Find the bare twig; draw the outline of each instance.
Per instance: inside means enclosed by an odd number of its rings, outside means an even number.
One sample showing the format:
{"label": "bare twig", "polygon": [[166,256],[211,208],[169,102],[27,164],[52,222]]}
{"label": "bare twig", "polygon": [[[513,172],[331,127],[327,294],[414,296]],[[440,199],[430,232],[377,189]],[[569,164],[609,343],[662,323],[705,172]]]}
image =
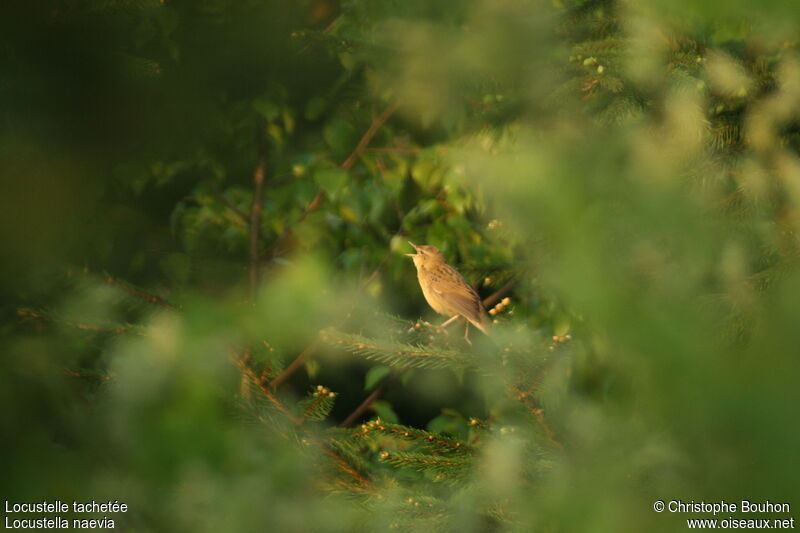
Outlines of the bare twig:
{"label": "bare twig", "polygon": [[264,186],[266,178],[267,156],[267,144],[263,120],[257,120],[257,126],[256,139],[258,154],[257,164],[253,174],[253,184],[254,188],[253,197],[250,213],[250,265],[249,272],[251,299],[254,299],[259,281],[259,253],[261,220],[263,207]]}
{"label": "bare twig", "polygon": [[234,203],[229,200],[223,195],[219,193],[215,193],[214,196],[220,201],[229,209],[234,213],[235,213],[242,223],[248,223],[250,219],[249,215],[237,207]]}
{"label": "bare twig", "polygon": [[372,405],[383,393],[388,387],[394,381],[408,369],[401,369],[385,379],[375,388],[353,412],[340,423],[340,427],[348,427],[354,424]]}
{"label": "bare twig", "polygon": [[283,383],[298,369],[302,366],[309,357],[315,353],[320,343],[320,339],[317,338],[305,349],[275,378],[270,382],[269,386],[274,389],[281,385]]}
{"label": "bare twig", "polygon": [[372,123],[359,142],[353,151],[341,165],[342,170],[350,170],[359,156],[367,147],[376,133],[396,111],[398,107],[398,102],[394,102],[382,113],[374,119]]}
{"label": "bare twig", "polygon": [[512,278],[512,279],[505,283],[502,287],[492,294],[483,299],[483,305],[487,307],[491,306],[503,298],[507,294],[512,290],[516,282],[516,280]]}

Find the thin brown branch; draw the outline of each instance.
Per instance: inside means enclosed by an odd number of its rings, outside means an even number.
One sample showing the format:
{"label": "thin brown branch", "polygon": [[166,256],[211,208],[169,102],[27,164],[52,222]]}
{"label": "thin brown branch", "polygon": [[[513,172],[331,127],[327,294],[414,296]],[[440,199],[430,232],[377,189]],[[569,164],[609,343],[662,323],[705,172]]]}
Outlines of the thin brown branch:
{"label": "thin brown branch", "polygon": [[214,196],[216,198],[221,202],[239,218],[242,224],[246,224],[250,221],[250,216],[246,213],[240,209],[232,202],[223,195],[219,193],[215,193]]}
{"label": "thin brown branch", "polygon": [[[295,225],[303,222],[307,217],[318,209],[326,196],[324,190],[320,189],[312,200],[307,205],[296,221],[294,223]],[[272,257],[276,257],[283,253],[283,244],[292,237],[293,231],[291,227],[287,227],[281,235],[276,240],[272,247]]]}
{"label": "thin brown branch", "polygon": [[253,175],[253,198],[250,213],[249,241],[250,255],[249,275],[251,299],[254,299],[258,285],[260,268],[259,261],[259,251],[261,231],[261,223],[263,207],[264,186],[266,181],[267,159],[267,142],[265,132],[265,125],[263,120],[257,120],[256,140],[258,153],[256,166]]}
{"label": "thin brown branch", "polygon": [[344,170],[350,170],[357,159],[367,147],[377,132],[396,111],[399,103],[395,101],[377,117],[373,121],[369,128],[364,134],[353,151],[340,166]]}
{"label": "thin brown branch", "polygon": [[502,287],[492,294],[483,299],[483,305],[487,307],[491,306],[503,298],[507,294],[512,290],[516,282],[516,279],[511,279],[502,286]]}
{"label": "thin brown branch", "polygon": [[269,383],[270,388],[275,389],[287,380],[298,369],[302,366],[309,357],[315,353],[318,348],[321,340],[317,338],[292,361],[280,374]]}
{"label": "thin brown branch", "polygon": [[323,190],[320,190],[311,201],[307,206],[296,222],[296,223],[300,223],[304,221],[310,214],[314,212],[320,207],[322,203],[325,198],[325,194]]}
{"label": "thin brown branch", "polygon": [[353,425],[372,405],[383,393],[391,383],[395,381],[405,370],[405,368],[393,374],[382,381],[362,402],[345,420],[340,423],[340,427],[349,427]]}

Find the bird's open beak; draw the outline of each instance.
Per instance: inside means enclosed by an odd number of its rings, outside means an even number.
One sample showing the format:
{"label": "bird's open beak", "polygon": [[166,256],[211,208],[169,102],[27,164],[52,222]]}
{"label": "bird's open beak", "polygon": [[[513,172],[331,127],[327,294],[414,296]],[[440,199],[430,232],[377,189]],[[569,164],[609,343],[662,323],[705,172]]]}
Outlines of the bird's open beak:
{"label": "bird's open beak", "polygon": [[[411,246],[415,248],[415,250],[419,247],[413,243],[414,242],[408,241]],[[413,257],[418,254],[403,254],[406,256]]]}

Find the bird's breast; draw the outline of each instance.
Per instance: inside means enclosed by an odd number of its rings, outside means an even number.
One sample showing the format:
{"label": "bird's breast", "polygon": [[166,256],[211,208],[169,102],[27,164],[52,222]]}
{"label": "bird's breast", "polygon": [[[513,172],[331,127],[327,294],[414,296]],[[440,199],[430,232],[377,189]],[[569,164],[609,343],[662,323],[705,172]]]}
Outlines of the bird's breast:
{"label": "bird's breast", "polygon": [[418,272],[418,279],[424,296],[429,305],[438,313],[444,315],[450,315],[459,314],[448,303],[446,299],[439,293],[434,290],[435,284],[440,281],[436,279],[435,275],[421,269]]}

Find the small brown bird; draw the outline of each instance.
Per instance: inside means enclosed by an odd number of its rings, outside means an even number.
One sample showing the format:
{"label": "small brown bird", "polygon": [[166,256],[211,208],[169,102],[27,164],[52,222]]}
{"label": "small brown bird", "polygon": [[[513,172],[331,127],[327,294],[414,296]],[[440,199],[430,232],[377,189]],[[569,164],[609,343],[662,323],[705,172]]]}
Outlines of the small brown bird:
{"label": "small brown bird", "polygon": [[416,250],[417,254],[405,254],[413,259],[418,275],[418,279],[424,296],[427,302],[437,313],[452,317],[441,326],[443,327],[460,317],[466,318],[465,339],[471,344],[468,334],[470,322],[488,336],[490,324],[488,316],[478,294],[464,279],[459,272],[445,262],[444,257],[436,247],[428,245],[417,245],[408,241]]}

